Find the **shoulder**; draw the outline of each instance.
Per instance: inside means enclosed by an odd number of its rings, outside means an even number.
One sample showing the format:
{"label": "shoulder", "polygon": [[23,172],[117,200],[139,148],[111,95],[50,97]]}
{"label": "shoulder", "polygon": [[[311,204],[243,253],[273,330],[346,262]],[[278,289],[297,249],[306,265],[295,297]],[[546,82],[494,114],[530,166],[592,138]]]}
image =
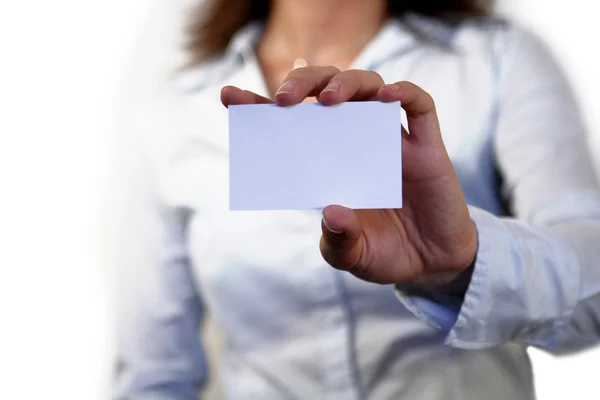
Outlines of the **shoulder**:
{"label": "shoulder", "polygon": [[475,18],[454,22],[428,17],[413,13],[409,13],[402,19],[406,26],[414,33],[422,47],[432,49],[437,53],[471,60],[497,66],[505,63],[507,59],[517,58],[523,55],[527,58],[548,58],[550,53],[544,42],[532,31],[518,22],[499,16],[493,16],[482,18]]}
{"label": "shoulder", "polygon": [[434,43],[436,54],[442,54],[451,59],[458,60],[464,68],[474,67],[480,74],[487,70],[491,79],[497,82],[501,81],[508,76],[522,76],[526,75],[536,79],[542,78],[541,76],[535,77],[535,70],[539,70],[539,75],[553,79],[559,79],[561,69],[555,56],[544,41],[534,32],[518,22],[499,17],[490,17],[466,20],[460,23],[452,24],[438,20],[432,20],[420,25],[419,29],[428,24],[435,27],[428,30],[438,34],[428,43]]}
{"label": "shoulder", "polygon": [[512,59],[519,58],[523,56],[527,59],[543,57],[550,57],[550,52],[547,46],[539,36],[527,27],[515,21],[499,17],[489,17],[487,18],[469,20],[458,25],[454,29],[454,35],[452,41],[452,47],[462,53],[469,55],[480,55],[491,57],[495,61],[503,64]]}
{"label": "shoulder", "polygon": [[203,104],[218,99],[218,90],[227,79],[235,72],[236,64],[231,62],[224,56],[219,56],[192,67],[168,70],[157,76],[151,88],[146,88],[136,96],[129,99],[123,114],[127,123],[126,125],[136,141],[143,143],[145,147],[164,148],[166,142],[172,141],[177,134],[174,124],[189,122],[190,109],[194,108],[193,114],[205,121],[211,115],[204,115],[206,108]]}
{"label": "shoulder", "polygon": [[174,89],[182,93],[189,93],[201,91],[211,86],[227,80],[235,71],[239,64],[236,54],[222,54],[206,60],[199,64],[185,68],[180,69],[173,77],[171,83]]}

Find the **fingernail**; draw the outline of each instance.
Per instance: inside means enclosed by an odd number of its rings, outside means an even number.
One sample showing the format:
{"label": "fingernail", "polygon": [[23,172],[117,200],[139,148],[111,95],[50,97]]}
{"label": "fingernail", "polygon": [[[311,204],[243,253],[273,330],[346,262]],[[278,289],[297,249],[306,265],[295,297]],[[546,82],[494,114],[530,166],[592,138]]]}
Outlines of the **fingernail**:
{"label": "fingernail", "polygon": [[331,92],[338,93],[341,87],[341,81],[337,80],[333,80],[335,81],[331,81],[328,85],[321,93],[327,92]]}
{"label": "fingernail", "polygon": [[401,88],[397,85],[393,84],[387,84],[384,86],[395,92],[398,92],[400,89]]}
{"label": "fingernail", "polygon": [[279,89],[277,90],[276,94],[292,94],[295,88],[296,84],[295,80],[291,80],[283,83]]}
{"label": "fingernail", "polygon": [[332,228],[328,223],[324,216],[323,218],[323,222],[326,228],[331,232],[335,234],[342,234],[345,233],[341,230]]}

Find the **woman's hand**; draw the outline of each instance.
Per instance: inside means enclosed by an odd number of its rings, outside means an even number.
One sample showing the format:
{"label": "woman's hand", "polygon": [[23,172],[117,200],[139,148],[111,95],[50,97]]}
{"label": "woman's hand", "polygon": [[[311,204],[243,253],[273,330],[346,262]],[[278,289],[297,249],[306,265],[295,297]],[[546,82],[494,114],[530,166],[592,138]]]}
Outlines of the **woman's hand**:
{"label": "woman's hand", "polygon": [[[409,133],[403,129],[403,205],[403,209],[353,210],[337,205],[331,205],[324,209],[320,247],[324,259],[335,268],[348,271],[361,279],[382,284],[397,283],[420,285],[443,285],[452,281],[473,263],[477,248],[477,233],[456,175],[442,140],[434,103],[430,95],[414,84],[406,82],[385,85],[381,77],[373,72],[354,70],[341,72],[333,67],[309,67],[294,70],[287,77],[275,96],[275,103],[284,106],[297,104],[314,95],[323,105],[332,105],[348,101],[375,100],[386,102],[400,101],[407,114]],[[221,98],[223,105],[269,103],[273,101],[250,92],[226,86],[222,91]]]}

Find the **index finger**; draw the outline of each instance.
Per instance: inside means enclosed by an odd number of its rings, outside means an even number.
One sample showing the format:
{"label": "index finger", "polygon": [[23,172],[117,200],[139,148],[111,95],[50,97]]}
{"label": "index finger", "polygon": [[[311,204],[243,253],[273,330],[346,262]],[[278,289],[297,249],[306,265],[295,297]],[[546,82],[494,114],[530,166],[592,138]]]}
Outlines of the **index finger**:
{"label": "index finger", "polygon": [[396,101],[400,101],[402,107],[406,112],[409,131],[411,140],[415,140],[423,143],[443,145],[435,103],[431,95],[417,85],[404,81],[382,86],[379,90],[378,95],[379,100],[386,102]]}
{"label": "index finger", "polygon": [[340,73],[333,77],[326,88],[319,94],[319,101],[325,105],[333,105],[348,101],[359,101],[378,100],[377,95],[379,89],[384,83],[382,78],[377,72],[362,70],[349,70]]}
{"label": "index finger", "polygon": [[227,107],[230,105],[249,104],[266,104],[273,103],[272,100],[262,96],[250,91],[240,89],[234,86],[224,86],[221,91],[221,101],[224,106]]}
{"label": "index finger", "polygon": [[298,68],[290,72],[286,77],[275,95],[275,101],[280,105],[286,106],[301,103],[305,98],[318,95],[328,84],[333,77],[340,73],[340,70],[335,67],[305,67]]}

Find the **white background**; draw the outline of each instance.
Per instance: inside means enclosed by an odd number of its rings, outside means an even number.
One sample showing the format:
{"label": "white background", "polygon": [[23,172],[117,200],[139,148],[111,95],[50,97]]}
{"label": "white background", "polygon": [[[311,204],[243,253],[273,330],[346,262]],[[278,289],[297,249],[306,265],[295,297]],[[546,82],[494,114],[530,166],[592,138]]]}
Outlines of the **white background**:
{"label": "white background", "polygon": [[[113,341],[105,250],[100,243],[101,218],[115,137],[116,110],[123,98],[124,77],[134,48],[146,56],[156,54],[175,39],[165,11],[174,10],[172,5],[184,0],[159,0],[161,11],[152,20],[161,24],[142,45],[136,40],[147,20],[153,2],[149,0],[44,0],[17,1],[0,0],[0,399],[105,399]],[[549,42],[571,77],[593,132],[592,143],[600,149],[600,115],[594,112],[600,101],[600,65],[595,38],[600,37],[600,23],[595,16],[595,2],[588,0],[505,0],[500,2],[501,10],[525,21]],[[600,366],[600,349],[585,354],[557,360],[532,350],[540,399],[600,399],[597,371]]]}

